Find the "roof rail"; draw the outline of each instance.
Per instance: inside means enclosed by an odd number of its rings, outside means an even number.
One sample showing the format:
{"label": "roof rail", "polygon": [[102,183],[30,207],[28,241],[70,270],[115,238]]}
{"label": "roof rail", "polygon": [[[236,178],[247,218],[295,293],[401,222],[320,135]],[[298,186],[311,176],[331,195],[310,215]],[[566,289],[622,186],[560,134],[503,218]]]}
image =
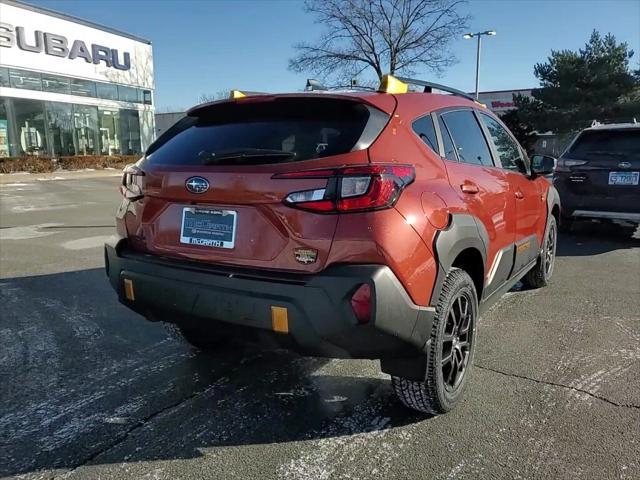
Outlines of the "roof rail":
{"label": "roof rail", "polygon": [[408,84],[412,85],[423,86],[425,93],[431,93],[433,89],[443,91],[454,95],[463,97],[472,101],[476,101],[476,99],[471,95],[458,89],[437,83],[404,77],[396,77],[396,79]]}

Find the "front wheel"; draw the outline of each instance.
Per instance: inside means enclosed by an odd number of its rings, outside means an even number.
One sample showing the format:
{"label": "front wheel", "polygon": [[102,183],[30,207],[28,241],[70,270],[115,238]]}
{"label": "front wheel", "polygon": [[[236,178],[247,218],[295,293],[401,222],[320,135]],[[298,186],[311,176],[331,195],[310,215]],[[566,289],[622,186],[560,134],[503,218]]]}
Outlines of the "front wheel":
{"label": "front wheel", "polygon": [[555,262],[557,243],[557,223],[555,217],[551,216],[549,220],[549,224],[543,247],[542,252],[535,266],[523,277],[522,282],[526,288],[540,288],[548,285],[550,279],[553,273]]}
{"label": "front wheel", "polygon": [[427,361],[427,375],[423,382],[392,376],[392,385],[396,394],[404,405],[412,409],[434,415],[445,413],[452,409],[459,401],[464,390],[473,362],[478,312],[478,302],[474,283],[468,274],[461,269],[453,268],[449,272],[444,282],[436,310],[431,336],[431,347]]}

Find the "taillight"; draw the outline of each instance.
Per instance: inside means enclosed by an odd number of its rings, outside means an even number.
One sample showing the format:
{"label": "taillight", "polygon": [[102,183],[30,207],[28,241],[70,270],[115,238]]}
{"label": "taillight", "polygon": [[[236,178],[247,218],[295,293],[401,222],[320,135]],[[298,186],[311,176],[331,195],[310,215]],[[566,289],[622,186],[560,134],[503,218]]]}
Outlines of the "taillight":
{"label": "taillight", "polygon": [[555,171],[558,172],[571,172],[571,167],[584,165],[589,162],[582,160],[578,160],[561,158],[557,160]]}
{"label": "taillight", "polygon": [[310,179],[327,178],[327,185],[323,188],[292,192],[283,199],[285,204],[292,207],[319,213],[337,213],[356,212],[389,208],[396,203],[403,189],[415,180],[415,168],[410,165],[372,165],[362,165],[330,169],[300,171],[273,175],[273,179]]}
{"label": "taillight", "polygon": [[142,179],[145,175],[145,172],[135,164],[129,164],[123,170],[123,175],[120,188],[120,192],[123,196],[131,201],[135,201],[143,198],[142,183]]}
{"label": "taillight", "polygon": [[363,284],[353,293],[351,300],[351,306],[358,323],[363,324],[367,323],[371,320],[372,312],[372,304],[371,289],[368,284]]}

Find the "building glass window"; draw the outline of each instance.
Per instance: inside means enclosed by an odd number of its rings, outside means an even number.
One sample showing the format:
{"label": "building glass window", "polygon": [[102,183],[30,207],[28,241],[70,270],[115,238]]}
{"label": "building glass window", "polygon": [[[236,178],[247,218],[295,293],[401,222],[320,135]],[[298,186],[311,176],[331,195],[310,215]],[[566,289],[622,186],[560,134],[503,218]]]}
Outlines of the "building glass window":
{"label": "building glass window", "polygon": [[76,154],[74,142],[74,120],[71,104],[52,102],[47,102],[45,106],[47,118],[47,136],[50,153],[55,156],[68,156]]}
{"label": "building glass window", "polygon": [[9,123],[8,114],[4,98],[0,98],[0,158],[6,157],[10,156],[9,143]]}
{"label": "building glass window", "polygon": [[48,92],[68,94],[70,93],[70,83],[68,78],[52,75],[42,74],[42,86],[43,90]]}
{"label": "building glass window", "polygon": [[118,110],[104,110],[100,109],[98,112],[99,126],[100,154],[105,155],[120,154],[120,143],[121,139],[120,132],[120,114]]}
{"label": "building glass window", "polygon": [[116,84],[97,83],[97,97],[99,98],[111,100],[118,100],[118,89]]}
{"label": "building glass window", "polygon": [[151,91],[147,90],[143,90],[143,103],[147,105],[151,105],[152,103],[152,98]]}
{"label": "building glass window", "polygon": [[141,154],[140,127],[139,114],[137,110],[120,110],[120,137],[121,153],[125,155]]}
{"label": "building glass window", "polygon": [[76,154],[81,155],[93,155],[98,154],[98,116],[97,107],[93,106],[73,105],[74,127],[74,135]]}
{"label": "building glass window", "polygon": [[70,91],[71,95],[83,96],[92,97],[96,97],[96,86],[95,82],[77,79],[70,79]]}
{"label": "building glass window", "polygon": [[9,70],[8,68],[0,67],[0,87],[8,87],[10,86],[9,77]]}
{"label": "building glass window", "polygon": [[128,102],[137,103],[138,101],[138,93],[136,88],[118,85],[118,97],[120,101],[124,101]]}
{"label": "building glass window", "polygon": [[26,71],[17,70],[11,69],[9,72],[9,76],[10,86],[14,88],[36,90],[42,90],[41,77],[39,73]]}
{"label": "building glass window", "polygon": [[17,134],[21,151],[18,153],[24,155],[39,155],[47,152],[47,148],[45,124],[44,102],[35,100],[21,99],[15,98],[13,101]]}

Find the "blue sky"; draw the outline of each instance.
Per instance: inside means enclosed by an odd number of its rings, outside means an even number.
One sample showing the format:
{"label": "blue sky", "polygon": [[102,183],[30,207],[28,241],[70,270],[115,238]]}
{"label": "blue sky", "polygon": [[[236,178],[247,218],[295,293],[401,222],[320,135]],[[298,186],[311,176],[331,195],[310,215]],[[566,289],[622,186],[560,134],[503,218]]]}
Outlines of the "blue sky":
{"label": "blue sky", "polygon": [[[301,1],[291,0],[199,1],[143,0],[30,0],[35,4],[68,13],[150,39],[153,43],[156,87],[156,106],[159,111],[179,110],[196,104],[201,93],[211,94],[233,88],[263,91],[295,91],[302,88],[308,75],[288,72],[287,61],[294,53],[292,45],[299,41],[316,39],[322,28],[305,12]],[[640,0],[471,0],[465,10],[473,16],[470,27],[473,31],[495,29],[499,35],[484,39],[480,80],[480,90],[491,90],[525,88],[538,85],[533,74],[533,65],[546,59],[552,49],[577,49],[584,45],[593,29],[613,33],[619,41],[626,41],[636,53],[633,60],[634,68],[638,68],[640,59]],[[438,79],[427,71],[418,76],[469,91],[474,89],[475,61],[475,40],[460,39],[451,46],[459,62]]]}

